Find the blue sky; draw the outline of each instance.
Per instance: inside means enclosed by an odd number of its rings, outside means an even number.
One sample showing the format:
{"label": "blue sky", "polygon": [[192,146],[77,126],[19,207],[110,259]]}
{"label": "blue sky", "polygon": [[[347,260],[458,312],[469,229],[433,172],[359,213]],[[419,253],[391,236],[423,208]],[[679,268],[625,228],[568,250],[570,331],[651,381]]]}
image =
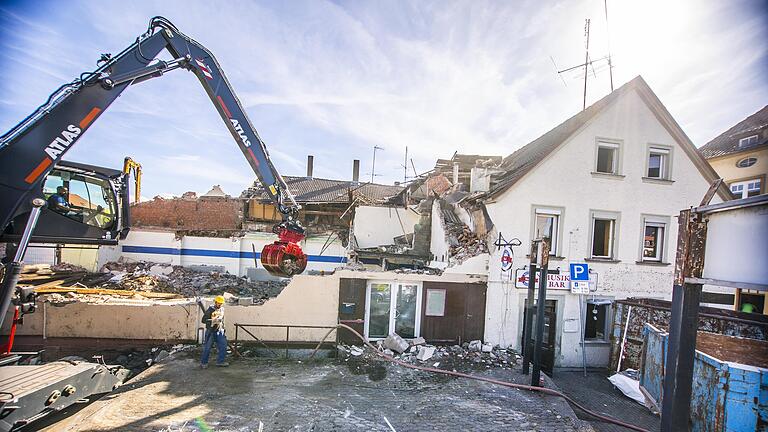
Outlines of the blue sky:
{"label": "blue sky", "polygon": [[[161,14],[214,53],[283,175],[304,175],[307,154],[315,155],[315,177],[350,179],[353,159],[362,160],[361,174],[370,176],[373,145],[383,147],[376,158],[376,182],[387,183],[402,179],[405,146],[419,173],[432,168],[437,157],[449,158],[454,152],[507,155],[581,110],[583,86],[579,71],[558,76],[555,71],[584,61],[584,18],[591,18],[591,58],[606,55],[610,42],[616,87],[641,74],[698,147],[768,103],[768,8],[765,1],[626,1],[608,0],[609,29],[606,24],[602,0],[564,1],[289,1],[136,1],[132,3],[111,1],[24,1],[0,3],[0,66],[5,73],[0,85],[0,129],[6,131],[46,99],[51,90],[93,67],[102,52],[118,53],[144,31],[150,17]],[[191,190],[203,193],[217,183],[229,194],[238,195],[255,177],[195,77],[188,71],[178,70],[128,89],[64,158],[118,168],[127,154],[144,165],[143,195],[178,194]],[[588,104],[610,92],[606,66],[596,66],[597,77],[589,77]]]}

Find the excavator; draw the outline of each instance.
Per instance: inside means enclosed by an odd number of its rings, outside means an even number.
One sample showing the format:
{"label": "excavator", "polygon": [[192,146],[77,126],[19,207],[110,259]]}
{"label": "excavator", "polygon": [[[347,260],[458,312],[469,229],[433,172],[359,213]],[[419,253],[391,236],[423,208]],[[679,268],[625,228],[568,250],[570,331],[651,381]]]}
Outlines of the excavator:
{"label": "excavator", "polygon": [[[167,19],[159,16],[151,19],[147,31],[117,55],[102,54],[95,70],[83,74],[55,90],[43,104],[0,138],[0,241],[8,244],[0,278],[0,326],[14,303],[13,331],[24,314],[34,312],[35,292],[17,287],[24,255],[30,243],[52,243],[114,245],[127,236],[130,226],[130,199],[127,177],[132,170],[139,177],[140,165],[127,160],[121,172],[60,160],[127,88],[178,69],[185,69],[195,74],[248,162],[282,216],[282,221],[272,228],[279,240],[264,247],[260,256],[263,267],[272,275],[286,277],[302,273],[307,266],[307,257],[298,244],[306,235],[297,217],[300,208],[270,158],[264,143],[251,123],[216,59],[205,47],[181,32]],[[114,369],[104,364],[87,363],[71,368],[61,365],[55,367],[14,365],[8,344],[0,365],[11,364],[0,368],[0,431],[15,429],[47,413],[59,410],[88,395],[108,391],[120,384],[121,379]],[[157,59],[164,50],[170,54],[171,60]]]}

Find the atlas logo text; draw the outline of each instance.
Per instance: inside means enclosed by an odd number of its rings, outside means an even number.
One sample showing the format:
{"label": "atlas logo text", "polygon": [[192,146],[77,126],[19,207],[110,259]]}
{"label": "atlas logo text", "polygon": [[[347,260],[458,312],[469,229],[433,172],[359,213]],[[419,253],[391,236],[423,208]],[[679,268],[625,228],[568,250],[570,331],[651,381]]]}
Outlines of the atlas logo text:
{"label": "atlas logo text", "polygon": [[57,137],[46,147],[45,152],[55,161],[74,141],[81,133],[81,129],[71,123],[68,127],[59,134],[61,135]]}
{"label": "atlas logo text", "polygon": [[246,147],[250,147],[251,144],[242,127],[239,122],[235,119],[230,119],[231,122],[236,131]]}

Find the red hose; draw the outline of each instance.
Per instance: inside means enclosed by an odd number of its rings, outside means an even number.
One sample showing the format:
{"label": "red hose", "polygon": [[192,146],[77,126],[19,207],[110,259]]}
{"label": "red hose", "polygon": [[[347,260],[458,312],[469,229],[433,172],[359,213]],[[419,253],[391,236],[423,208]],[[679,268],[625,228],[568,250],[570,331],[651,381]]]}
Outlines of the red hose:
{"label": "red hose", "polygon": [[561,397],[582,411],[600,420],[618,425],[639,432],[650,432],[649,430],[623,422],[615,418],[591,411],[578,403],[568,396],[556,390],[538,386],[534,386],[519,384],[458,372],[411,364],[392,357],[382,352],[364,338],[361,334],[351,327],[344,324],[338,324],[335,328],[331,329],[322,339],[310,356],[311,359],[319,349],[321,345],[334,329],[341,328],[347,329],[357,336],[363,343],[369,347],[379,356],[386,360],[404,367],[435,373],[454,376],[482,381],[506,387],[540,392],[549,395]]}

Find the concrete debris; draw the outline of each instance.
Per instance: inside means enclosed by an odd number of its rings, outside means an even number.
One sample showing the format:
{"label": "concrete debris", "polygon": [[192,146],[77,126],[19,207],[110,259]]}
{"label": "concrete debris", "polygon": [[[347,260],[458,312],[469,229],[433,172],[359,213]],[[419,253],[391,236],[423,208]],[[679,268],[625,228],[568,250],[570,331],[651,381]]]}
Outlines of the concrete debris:
{"label": "concrete debris", "polygon": [[362,347],[358,346],[351,346],[349,349],[349,353],[354,356],[359,356],[363,354],[364,350]]}
{"label": "concrete debris", "polygon": [[[511,349],[493,346],[491,352],[470,351],[466,342],[463,346],[459,345],[445,346],[417,345],[418,353],[407,352],[399,353],[384,347],[384,343],[377,343],[378,349],[383,353],[401,361],[413,364],[422,364],[427,361],[433,361],[432,366],[441,368],[445,370],[454,370],[467,372],[491,369],[511,369],[517,366],[522,358],[518,353]],[[369,349],[362,347],[363,355],[356,355],[351,352],[356,346],[352,345],[338,344],[338,350],[340,358],[359,363],[374,365],[380,363],[381,358]]]}
{"label": "concrete debris", "polygon": [[482,345],[482,341],[478,340],[472,340],[468,345],[468,349],[471,351],[481,351]]}
{"label": "concrete debris", "polygon": [[199,266],[193,269],[185,267],[147,262],[135,262],[129,263],[117,261],[108,263],[102,268],[102,272],[119,273],[126,273],[116,282],[109,281],[115,284],[121,289],[141,290],[179,294],[185,297],[192,297],[204,295],[224,295],[228,297],[249,297],[253,299],[250,304],[261,304],[267,299],[276,297],[288,283],[288,280],[250,282],[246,278],[219,271],[220,269],[214,266],[207,266],[214,271],[205,270]]}
{"label": "concrete debris", "polygon": [[405,352],[409,348],[409,343],[406,341],[396,333],[392,333],[383,341],[383,345],[387,348],[399,353]]}
{"label": "concrete debris", "polygon": [[424,346],[419,346],[418,351],[416,358],[421,361],[425,361],[431,359],[434,354],[436,350],[435,346],[431,346],[423,345]]}
{"label": "concrete debris", "polygon": [[413,346],[422,345],[426,344],[426,340],[422,337],[418,337],[418,338],[413,339],[409,342]]}
{"label": "concrete debris", "polygon": [[491,353],[493,349],[493,345],[490,344],[490,343],[486,343],[482,345],[481,350],[484,353]]}

